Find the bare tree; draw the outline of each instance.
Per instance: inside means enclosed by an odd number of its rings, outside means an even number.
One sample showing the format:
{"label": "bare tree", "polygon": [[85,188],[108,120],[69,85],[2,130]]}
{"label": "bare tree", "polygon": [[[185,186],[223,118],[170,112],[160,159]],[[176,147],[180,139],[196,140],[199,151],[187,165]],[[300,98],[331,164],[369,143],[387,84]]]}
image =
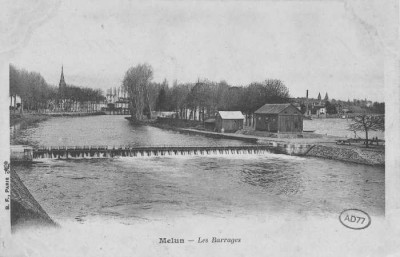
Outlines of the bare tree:
{"label": "bare tree", "polygon": [[149,103],[149,92],[148,87],[150,83],[153,76],[153,72],[151,66],[147,64],[140,64],[135,67],[131,67],[126,73],[123,81],[123,85],[124,89],[128,92],[129,101],[130,101],[129,105],[131,110],[131,115],[132,119],[138,121],[143,120],[143,111],[146,106],[149,108],[149,112],[151,116],[151,107]]}
{"label": "bare tree", "polygon": [[371,131],[378,131],[376,130],[384,131],[384,116],[382,115],[377,116],[364,114],[363,115],[359,115],[352,118],[352,122],[349,126],[348,130],[352,131],[355,133],[357,131],[364,131],[365,133],[366,146],[367,148],[369,147],[368,138],[368,132]]}

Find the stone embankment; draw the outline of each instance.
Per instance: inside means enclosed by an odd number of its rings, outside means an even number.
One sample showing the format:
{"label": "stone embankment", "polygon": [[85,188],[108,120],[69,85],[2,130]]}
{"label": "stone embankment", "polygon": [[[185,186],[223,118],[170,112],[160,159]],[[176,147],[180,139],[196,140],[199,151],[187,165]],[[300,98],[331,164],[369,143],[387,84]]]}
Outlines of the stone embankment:
{"label": "stone embankment", "polygon": [[30,225],[37,225],[58,226],[58,224],[54,222],[46,212],[34,198],[29,191],[25,186],[15,171],[11,168],[11,222],[12,230],[15,231],[19,227]]}
{"label": "stone embankment", "polygon": [[362,164],[373,165],[385,165],[385,155],[384,151],[375,150],[371,149],[364,149],[352,147],[350,148],[337,146],[315,145],[310,148],[310,149],[306,154],[306,156],[318,157],[323,158],[351,162]]}
{"label": "stone embankment", "polygon": [[53,117],[69,117],[92,116],[102,115],[106,115],[106,113],[102,111],[97,111],[95,112],[62,112],[46,113],[46,115]]}

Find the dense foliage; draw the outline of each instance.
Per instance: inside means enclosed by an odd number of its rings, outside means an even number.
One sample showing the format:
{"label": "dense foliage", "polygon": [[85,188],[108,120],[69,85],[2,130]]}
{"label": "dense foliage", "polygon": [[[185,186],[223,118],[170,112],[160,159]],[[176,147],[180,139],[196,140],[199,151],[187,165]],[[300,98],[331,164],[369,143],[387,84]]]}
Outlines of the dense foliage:
{"label": "dense foliage", "polygon": [[125,76],[123,80],[123,85],[124,89],[128,92],[129,101],[129,105],[131,113],[131,117],[135,120],[142,120],[144,113],[146,107],[148,109],[148,113],[151,117],[151,102],[150,95],[153,93],[150,89],[151,80],[153,76],[153,72],[151,67],[146,64],[142,64],[132,67],[126,71]]}
{"label": "dense foliage", "polygon": [[63,101],[69,103],[63,105],[69,107],[77,103],[81,103],[81,104],[89,102],[97,103],[105,99],[101,90],[68,85],[63,92],[59,92],[58,87],[50,85],[47,83],[40,73],[27,71],[23,69],[18,69],[11,64],[9,68],[10,90],[10,97],[16,98],[16,95],[20,97],[24,109],[29,110],[35,110],[35,111],[47,109],[55,109],[59,102]]}

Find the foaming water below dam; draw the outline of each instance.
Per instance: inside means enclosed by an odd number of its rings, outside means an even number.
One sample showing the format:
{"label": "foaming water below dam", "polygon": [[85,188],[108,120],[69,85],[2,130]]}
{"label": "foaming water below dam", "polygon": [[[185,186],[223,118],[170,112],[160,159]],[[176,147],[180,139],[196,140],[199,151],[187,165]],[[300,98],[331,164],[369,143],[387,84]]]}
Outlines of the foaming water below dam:
{"label": "foaming water below dam", "polygon": [[185,155],[179,156],[145,156],[141,158],[113,158],[101,159],[57,160],[49,159],[29,165],[15,165],[16,170],[26,186],[35,198],[55,221],[59,219],[72,218],[82,222],[93,217],[109,217],[121,219],[129,218],[153,220],[161,216],[176,217],[184,214],[222,217],[230,213],[240,216],[258,212],[267,214],[283,213],[338,214],[344,209],[356,206],[372,215],[384,215],[384,168],[345,163],[336,161],[276,154],[266,152],[262,154]]}
{"label": "foaming water below dam", "polygon": [[242,146],[165,146],[131,147],[44,147],[33,150],[33,159],[79,159],[102,158],[131,157],[143,157],[166,156],[191,156],[222,155],[262,154],[273,152],[277,152],[278,150],[268,145],[244,145]]}

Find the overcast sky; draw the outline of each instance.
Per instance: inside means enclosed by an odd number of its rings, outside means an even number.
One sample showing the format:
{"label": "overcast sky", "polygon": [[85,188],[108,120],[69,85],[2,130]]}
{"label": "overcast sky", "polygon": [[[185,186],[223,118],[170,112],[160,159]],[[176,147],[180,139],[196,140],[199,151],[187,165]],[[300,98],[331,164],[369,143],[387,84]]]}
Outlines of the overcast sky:
{"label": "overcast sky", "polygon": [[214,81],[224,80],[233,85],[245,85],[270,78],[281,79],[289,89],[292,97],[304,96],[307,88],[311,97],[316,97],[320,91],[323,97],[327,91],[330,98],[341,99],[365,98],[377,101],[384,101],[383,82],[383,51],[378,28],[381,24],[379,8],[370,4],[362,6],[339,1],[271,1],[267,2],[213,1],[149,1],[145,2],[125,1],[64,1],[49,4],[43,3],[33,7],[35,11],[24,15],[32,15],[41,22],[28,30],[29,35],[18,49],[12,61],[18,67],[40,72],[48,83],[58,85],[62,63],[67,84],[105,89],[119,86],[127,69],[140,63],[149,63],[154,68],[154,81],[161,81],[165,78],[171,83],[176,79],[180,82],[192,82],[205,78]]}

